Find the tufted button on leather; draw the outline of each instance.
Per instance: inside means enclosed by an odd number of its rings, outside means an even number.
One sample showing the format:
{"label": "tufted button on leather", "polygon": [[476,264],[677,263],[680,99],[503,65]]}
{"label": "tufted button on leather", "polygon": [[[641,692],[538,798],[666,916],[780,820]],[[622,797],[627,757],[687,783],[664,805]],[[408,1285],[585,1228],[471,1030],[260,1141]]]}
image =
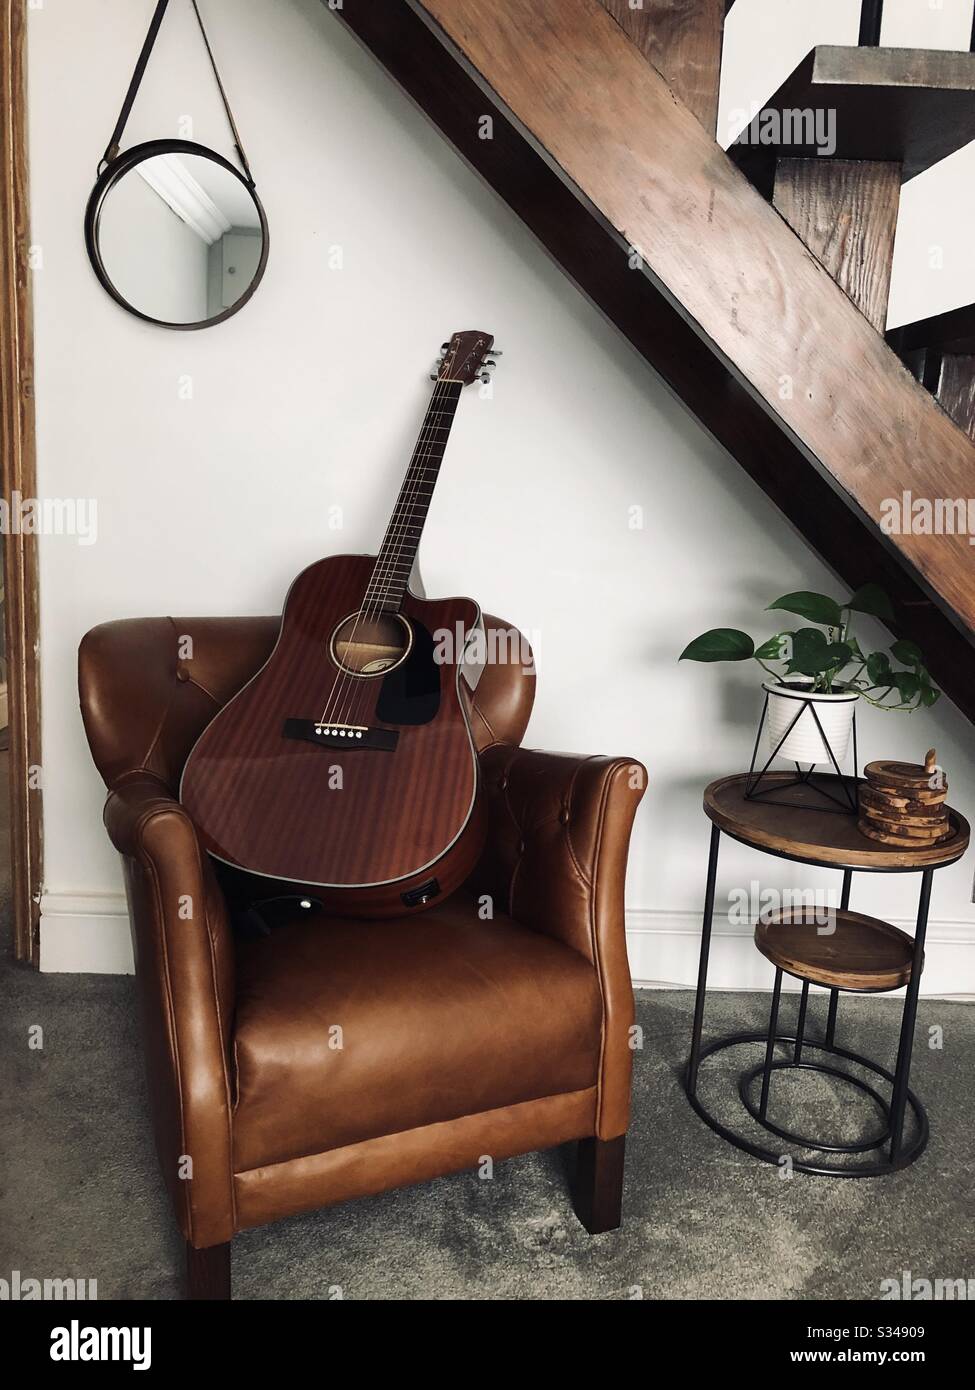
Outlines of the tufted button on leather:
{"label": "tufted button on leather", "polygon": [[525,852],[527,847],[525,840],[520,840],[518,847],[518,853],[522,856]]}
{"label": "tufted button on leather", "polygon": [[508,779],[506,775],[501,775],[503,776],[499,779],[498,786],[499,790],[503,791],[507,789],[508,783]]}
{"label": "tufted button on leather", "polygon": [[563,826],[568,825],[570,817],[569,816],[569,812],[567,808],[563,807],[559,815],[559,821]]}
{"label": "tufted button on leather", "polygon": [[187,668],[180,664],[176,669],[176,677],[179,682],[187,682],[190,678],[190,674]]}

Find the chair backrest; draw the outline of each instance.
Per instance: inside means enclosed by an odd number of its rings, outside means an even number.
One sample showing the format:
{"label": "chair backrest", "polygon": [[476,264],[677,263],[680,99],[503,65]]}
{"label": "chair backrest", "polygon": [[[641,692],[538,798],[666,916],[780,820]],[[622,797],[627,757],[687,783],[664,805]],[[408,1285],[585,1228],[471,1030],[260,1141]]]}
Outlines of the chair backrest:
{"label": "chair backrest", "polygon": [[[152,618],[120,620],[103,624],[86,633],[79,650],[79,685],[82,716],[95,764],[109,788],[133,772],[146,771],[160,778],[175,795],[185,759],[205,725],[270,656],[280,625],[280,617],[246,618]],[[487,651],[516,652],[516,660],[490,660],[483,666],[470,706],[472,728],[479,751],[497,743],[521,743],[534,700],[535,676],[525,659],[529,651],[520,634],[500,619],[484,615]]]}

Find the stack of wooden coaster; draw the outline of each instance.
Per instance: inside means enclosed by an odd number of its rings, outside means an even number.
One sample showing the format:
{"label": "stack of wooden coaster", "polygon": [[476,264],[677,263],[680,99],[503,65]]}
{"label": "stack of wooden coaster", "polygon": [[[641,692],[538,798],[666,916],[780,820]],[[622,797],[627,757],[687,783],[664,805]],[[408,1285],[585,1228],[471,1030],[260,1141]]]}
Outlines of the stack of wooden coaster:
{"label": "stack of wooden coaster", "polygon": [[932,748],[927,754],[923,766],[892,761],[878,761],[868,764],[865,769],[866,783],[859,787],[859,828],[862,834],[881,843],[908,848],[918,848],[936,843],[950,833],[946,807],[947,781],[937,768],[936,753]]}

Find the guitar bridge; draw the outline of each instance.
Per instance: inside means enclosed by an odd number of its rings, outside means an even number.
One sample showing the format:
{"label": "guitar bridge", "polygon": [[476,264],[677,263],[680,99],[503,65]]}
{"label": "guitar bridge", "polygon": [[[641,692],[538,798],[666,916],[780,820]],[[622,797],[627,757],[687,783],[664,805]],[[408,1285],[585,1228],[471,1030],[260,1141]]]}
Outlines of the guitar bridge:
{"label": "guitar bridge", "polygon": [[351,724],[323,722],[293,718],[285,719],[283,734],[285,738],[308,742],[327,747],[347,750],[358,749],[370,749],[382,751],[394,751],[397,746],[399,731]]}

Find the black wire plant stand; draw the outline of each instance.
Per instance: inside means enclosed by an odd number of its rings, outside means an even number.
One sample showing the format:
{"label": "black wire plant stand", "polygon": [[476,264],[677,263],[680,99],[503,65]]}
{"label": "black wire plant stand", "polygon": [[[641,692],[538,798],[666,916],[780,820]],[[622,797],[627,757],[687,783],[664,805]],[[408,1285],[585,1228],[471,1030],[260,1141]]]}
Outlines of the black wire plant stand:
{"label": "black wire plant stand", "polygon": [[[820,719],[813,696],[802,697],[790,691],[790,698],[794,698],[799,708],[760,771],[756,771],[762,737],[768,715],[770,692],[766,691],[744,792],[745,800],[763,800],[773,804],[794,805],[790,801],[784,800],[781,794],[798,786],[808,787],[824,804],[810,803],[807,809],[837,814],[857,814],[859,809],[859,790],[856,710],[852,717],[852,772],[844,773]],[[772,765],[789,736],[797,726],[806,709],[810,710],[835,776],[822,774],[835,783],[836,793],[815,779],[816,762],[804,770],[801,764],[792,760],[796,769],[796,778],[783,783],[779,774],[773,774],[775,781],[762,787]]]}

